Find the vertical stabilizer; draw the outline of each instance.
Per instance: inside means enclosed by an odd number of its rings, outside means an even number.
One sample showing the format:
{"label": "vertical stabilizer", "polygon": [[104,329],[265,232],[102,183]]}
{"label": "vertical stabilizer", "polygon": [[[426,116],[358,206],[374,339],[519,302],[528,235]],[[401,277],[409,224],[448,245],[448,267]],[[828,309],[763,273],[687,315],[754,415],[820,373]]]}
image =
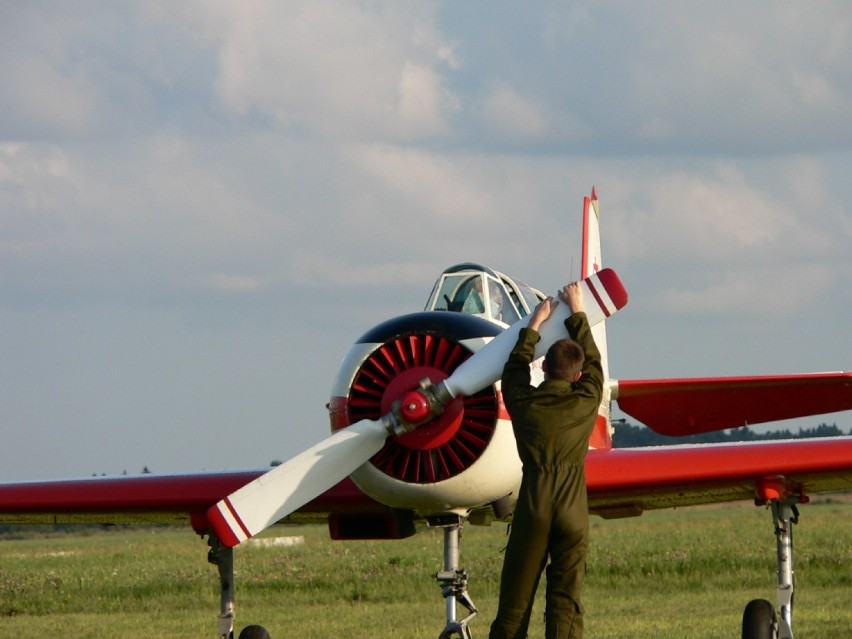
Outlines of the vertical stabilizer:
{"label": "vertical stabilizer", "polygon": [[[590,197],[584,198],[583,217],[581,278],[585,278],[600,271],[603,267],[600,230],[600,210],[596,191],[593,186]],[[599,410],[598,420],[590,441],[590,446],[597,449],[610,448],[612,443],[611,436],[611,414],[610,407],[611,401],[609,387],[605,384],[603,401]],[[605,322],[601,322],[591,328],[596,344],[601,352],[605,381],[609,379],[606,331]]]}
{"label": "vertical stabilizer", "polygon": [[596,191],[593,186],[591,196],[584,198],[583,217],[582,262],[581,278],[586,278],[602,269],[601,241],[599,223],[600,212]]}

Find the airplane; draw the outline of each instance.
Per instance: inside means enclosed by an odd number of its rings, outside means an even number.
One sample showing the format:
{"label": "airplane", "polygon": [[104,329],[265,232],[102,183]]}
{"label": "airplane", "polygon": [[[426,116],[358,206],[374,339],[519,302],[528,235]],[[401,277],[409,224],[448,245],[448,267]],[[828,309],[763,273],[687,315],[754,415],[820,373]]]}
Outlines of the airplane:
{"label": "airplane", "polygon": [[[464,524],[479,525],[510,518],[521,477],[510,420],[501,399],[499,379],[503,361],[534,306],[546,295],[525,283],[481,264],[460,263],[441,272],[423,311],[388,320],[367,331],[346,354],[335,379],[328,405],[332,436],[279,466],[268,468],[8,483],[0,484],[0,524],[184,523],[207,540],[209,561],[217,566],[220,583],[219,638],[233,639],[235,627],[233,546],[276,523],[326,522],[332,539],[401,539],[414,535],[419,521],[444,530],[444,563],[436,576],[445,599],[446,623],[439,637],[472,639],[470,623],[478,611],[468,592],[468,575],[460,565],[460,530]],[[605,518],[632,517],[652,509],[746,500],[769,508],[776,539],[777,575],[775,606],[764,598],[750,601],[742,614],[744,639],[792,639],[794,586],[792,526],[800,520],[798,506],[817,493],[852,490],[852,437],[712,445],[684,445],[623,449],[612,448],[612,401],[623,412],[661,434],[681,436],[852,409],[852,372],[674,379],[615,379],[609,376],[605,320],[627,303],[627,293],[614,271],[602,267],[599,201],[595,189],[583,202],[581,272],[594,336],[603,358],[607,382],[585,464],[590,512]],[[543,325],[543,347],[560,336],[560,320]],[[260,637],[263,630],[249,625],[239,639]],[[540,364],[533,363],[533,379],[541,379]]]}

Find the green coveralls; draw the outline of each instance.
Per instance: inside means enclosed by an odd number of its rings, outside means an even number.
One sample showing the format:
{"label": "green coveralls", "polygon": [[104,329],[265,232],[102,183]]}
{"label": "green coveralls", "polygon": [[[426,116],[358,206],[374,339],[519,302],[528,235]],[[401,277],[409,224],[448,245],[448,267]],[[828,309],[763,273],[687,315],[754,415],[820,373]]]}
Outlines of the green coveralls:
{"label": "green coveralls", "polygon": [[584,350],[583,374],[578,382],[548,379],[537,388],[530,385],[530,364],[539,335],[535,330],[524,328],[504,368],[502,379],[503,398],[512,420],[519,455],[523,465],[523,477],[503,564],[498,612],[491,628],[490,639],[522,639],[526,637],[532,607],[539,580],[548,559],[545,621],[547,639],[577,639],[583,635],[583,610],[579,598],[588,543],[588,507],[584,469],[584,462],[601,400],[604,377],[600,353],[594,341],[585,313],[573,313],[564,323],[570,335]]}

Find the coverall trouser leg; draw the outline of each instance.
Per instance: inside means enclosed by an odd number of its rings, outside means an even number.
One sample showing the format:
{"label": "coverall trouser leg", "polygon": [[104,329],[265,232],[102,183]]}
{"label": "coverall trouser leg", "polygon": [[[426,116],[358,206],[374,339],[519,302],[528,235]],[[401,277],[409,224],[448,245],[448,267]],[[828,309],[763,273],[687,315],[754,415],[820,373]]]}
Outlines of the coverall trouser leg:
{"label": "coverall trouser leg", "polygon": [[583,464],[569,466],[563,482],[554,486],[554,498],[559,507],[555,510],[551,528],[550,563],[547,568],[547,586],[545,619],[546,639],[581,639],[583,632],[583,609],[580,599],[582,583],[585,573],[589,531],[588,506]]}
{"label": "coverall trouser leg", "polygon": [[565,476],[577,473],[577,468],[573,466],[558,473],[525,473],[503,565],[498,613],[491,627],[490,639],[524,639],[527,635],[530,614],[540,577],[549,557],[551,562],[547,569],[546,619],[546,639],[581,639],[583,626],[582,611],[579,596],[585,569],[585,558],[588,542],[588,510],[584,479]]}
{"label": "coverall trouser leg", "polygon": [[549,525],[547,521],[541,521],[531,512],[529,494],[524,499],[525,491],[522,485],[515,512],[502,567],[498,613],[491,627],[489,639],[526,639],[532,608],[539,581],[547,561],[548,549]]}

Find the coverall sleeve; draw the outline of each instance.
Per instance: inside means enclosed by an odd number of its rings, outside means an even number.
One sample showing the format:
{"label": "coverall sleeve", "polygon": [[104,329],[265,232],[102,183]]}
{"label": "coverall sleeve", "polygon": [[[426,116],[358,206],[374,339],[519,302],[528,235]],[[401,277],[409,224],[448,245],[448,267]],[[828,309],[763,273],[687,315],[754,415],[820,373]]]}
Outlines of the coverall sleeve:
{"label": "coverall sleeve", "polygon": [[519,334],[518,339],[504,367],[501,380],[501,388],[505,405],[510,408],[514,401],[528,395],[532,389],[531,385],[530,364],[533,360],[536,344],[541,340],[538,332],[529,328],[522,328]]}
{"label": "coverall sleeve", "polygon": [[582,371],[583,375],[577,384],[584,387],[600,396],[602,392],[604,380],[604,375],[601,354],[594,340],[586,314],[581,312],[573,314],[564,321],[570,336],[584,349],[585,357]]}

